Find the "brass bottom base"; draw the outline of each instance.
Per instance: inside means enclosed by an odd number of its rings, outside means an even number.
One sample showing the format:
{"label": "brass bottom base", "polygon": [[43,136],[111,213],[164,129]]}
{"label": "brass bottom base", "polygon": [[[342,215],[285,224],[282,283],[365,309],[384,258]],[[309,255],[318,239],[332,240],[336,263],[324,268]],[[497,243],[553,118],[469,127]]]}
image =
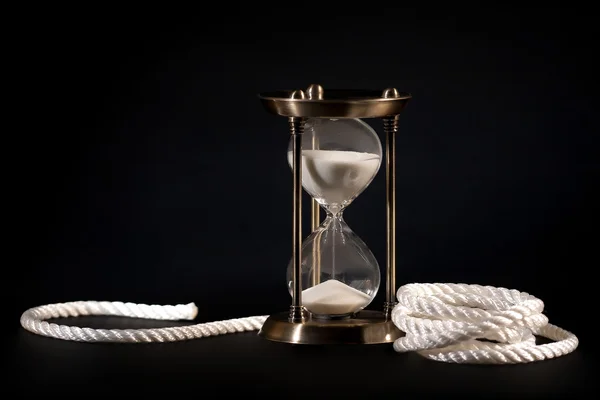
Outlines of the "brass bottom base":
{"label": "brass bottom base", "polygon": [[264,323],[258,334],[260,336],[273,341],[297,344],[311,344],[315,345],[334,344],[373,344],[390,343],[404,335],[383,312],[368,310],[363,310],[351,318],[326,320],[309,317],[303,322],[289,323],[289,312],[271,315]]}

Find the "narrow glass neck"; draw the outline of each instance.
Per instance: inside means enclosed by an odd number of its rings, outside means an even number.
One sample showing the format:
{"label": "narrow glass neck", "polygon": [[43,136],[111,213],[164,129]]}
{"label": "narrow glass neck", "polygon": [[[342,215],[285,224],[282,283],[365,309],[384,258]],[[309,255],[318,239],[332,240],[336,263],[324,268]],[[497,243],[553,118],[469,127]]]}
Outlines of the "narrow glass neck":
{"label": "narrow glass neck", "polygon": [[325,208],[326,214],[326,218],[328,219],[332,219],[334,218],[339,220],[343,220],[343,212],[345,208],[335,205],[333,205]]}

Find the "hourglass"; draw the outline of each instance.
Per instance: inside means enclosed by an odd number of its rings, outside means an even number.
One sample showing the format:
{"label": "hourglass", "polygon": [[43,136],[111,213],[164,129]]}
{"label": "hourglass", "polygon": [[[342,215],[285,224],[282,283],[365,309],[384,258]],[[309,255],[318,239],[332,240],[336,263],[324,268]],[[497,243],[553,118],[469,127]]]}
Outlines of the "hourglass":
{"label": "hourglass", "polygon": [[[287,155],[287,160],[293,175],[293,236],[292,256],[287,269],[287,282],[292,301],[289,312],[270,315],[258,334],[270,340],[300,344],[369,343],[389,343],[400,337],[401,333],[390,320],[390,313],[395,303],[395,151],[394,137],[398,128],[398,117],[412,95],[390,88],[382,91],[364,90],[326,90],[315,84],[306,90],[284,91],[259,94],[262,104],[270,113],[288,118],[291,134]],[[367,245],[345,222],[343,216],[344,211],[370,184],[380,169],[384,155],[381,142],[375,130],[362,119],[383,118],[386,136],[385,159],[387,185],[387,238],[386,301],[380,310],[367,309],[377,294],[381,281],[381,271],[376,258]],[[303,241],[302,232],[302,190],[311,195],[311,233]],[[326,214],[324,220],[319,217],[322,209]]]}

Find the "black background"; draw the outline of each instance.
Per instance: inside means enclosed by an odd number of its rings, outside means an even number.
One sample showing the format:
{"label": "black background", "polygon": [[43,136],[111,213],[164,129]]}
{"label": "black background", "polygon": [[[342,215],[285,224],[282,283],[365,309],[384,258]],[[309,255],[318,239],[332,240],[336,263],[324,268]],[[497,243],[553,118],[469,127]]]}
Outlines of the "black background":
{"label": "black background", "polygon": [[[264,6],[224,4],[198,10],[180,8],[174,13],[115,9],[43,10],[21,24],[23,44],[11,60],[20,89],[13,102],[21,109],[17,150],[20,155],[12,198],[18,203],[16,236],[23,247],[5,282],[4,300],[15,306],[7,313],[11,369],[31,393],[59,388],[64,395],[82,395],[93,386],[95,392],[182,390],[212,398],[213,388],[294,397],[300,393],[323,394],[335,390],[364,395],[412,391],[419,394],[473,394],[551,396],[582,391],[590,381],[582,362],[589,357],[584,303],[590,296],[590,272],[597,268],[596,246],[598,141],[592,113],[593,22],[586,8],[489,8],[423,6],[369,9],[347,5],[336,11],[330,6],[268,8]],[[305,88],[313,82],[328,88],[395,88],[414,94],[402,117],[397,142],[397,285],[412,282],[465,282],[507,287],[525,291],[543,299],[551,322],[577,333],[583,343],[575,354],[542,364],[493,368],[444,365],[393,352],[390,346],[303,348],[262,342],[252,333],[178,344],[141,346],[83,345],[36,337],[19,329],[18,318],[26,308],[42,304],[79,300],[108,300],[158,304],[196,303],[199,307],[198,322],[286,311],[290,301],[284,280],[291,249],[291,174],[285,156],[289,137],[286,119],[266,114],[256,96],[260,91]],[[385,183],[383,170],[344,214],[349,225],[370,247],[384,269],[385,263]],[[97,327],[144,327],[170,324],[116,319],[82,320],[68,322]],[[383,285],[372,307],[382,306]],[[382,136],[381,121],[368,120]]]}

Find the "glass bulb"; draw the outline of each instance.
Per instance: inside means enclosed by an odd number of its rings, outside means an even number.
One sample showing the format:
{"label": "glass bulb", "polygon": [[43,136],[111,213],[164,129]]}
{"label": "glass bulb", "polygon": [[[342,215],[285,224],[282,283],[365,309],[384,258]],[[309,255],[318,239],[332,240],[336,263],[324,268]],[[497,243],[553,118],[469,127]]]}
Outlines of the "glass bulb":
{"label": "glass bulb", "polygon": [[[326,209],[333,208],[333,213],[346,207],[370,184],[380,168],[382,156],[382,146],[376,132],[370,126],[360,119],[333,119],[313,118],[307,120],[302,140],[302,181],[305,191]],[[292,140],[290,139],[288,150],[288,162],[291,168],[292,162]]]}
{"label": "glass bulb", "polygon": [[[381,142],[375,131],[366,123],[358,119],[318,119],[307,120],[302,140],[302,183],[305,190],[325,209],[327,216],[320,226],[303,242],[302,249],[301,277],[303,291],[302,298],[303,306],[316,317],[340,317],[352,315],[369,305],[377,293],[380,283],[380,270],[377,261],[367,246],[350,228],[343,219],[343,211],[371,182],[380,168],[382,156]],[[287,270],[288,288],[292,294],[292,261]],[[292,141],[288,150],[288,163],[292,165]]]}

